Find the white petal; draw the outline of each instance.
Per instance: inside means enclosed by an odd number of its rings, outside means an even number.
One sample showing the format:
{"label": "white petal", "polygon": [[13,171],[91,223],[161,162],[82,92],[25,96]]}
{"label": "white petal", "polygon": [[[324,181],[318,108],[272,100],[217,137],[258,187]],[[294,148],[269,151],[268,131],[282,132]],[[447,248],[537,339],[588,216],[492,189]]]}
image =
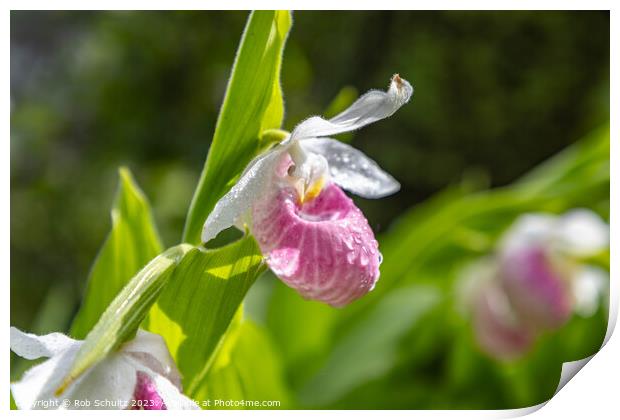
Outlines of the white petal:
{"label": "white petal", "polygon": [[582,316],[587,317],[591,316],[597,311],[600,299],[609,284],[609,273],[599,268],[591,266],[583,266],[575,276],[573,280],[573,294],[575,305],[575,311]]}
{"label": "white petal", "polygon": [[[91,402],[89,406],[79,407],[73,405],[67,408],[76,409],[80,408],[89,409],[125,409],[129,404],[132,401],[137,379],[135,366],[131,363],[127,357],[120,353],[113,353],[86,373],[67,393],[67,398],[73,401],[78,401],[81,403]],[[101,406],[102,403],[108,404],[108,406]]]}
{"label": "white petal", "polygon": [[395,113],[401,106],[408,102],[414,90],[407,81],[395,75],[392,79],[387,92],[372,90],[362,96],[347,109],[330,120],[326,120],[317,116],[308,118],[296,127],[291,134],[291,139],[296,140],[318,137],[323,137],[356,130],[364,126],[388,117]]}
{"label": "white petal", "polygon": [[202,241],[205,243],[216,237],[219,232],[235,224],[237,220],[249,211],[255,200],[259,198],[265,190],[274,172],[280,156],[283,151],[283,147],[275,147],[275,148],[253,160],[247,167],[239,180],[228,193],[223,196],[217,203],[205,222],[202,233]]}
{"label": "white petal", "polygon": [[336,140],[328,138],[314,138],[301,141],[302,148],[323,156],[327,159],[331,179],[341,187],[364,198],[380,198],[397,192],[400,188],[400,184],[390,175],[381,169],[377,163],[355,148]]}
{"label": "white petal", "polygon": [[511,226],[501,239],[501,248],[503,252],[511,252],[515,250],[534,245],[547,245],[551,240],[556,230],[558,217],[554,215],[538,213],[531,213],[520,216]]}
{"label": "white petal", "polygon": [[42,336],[38,336],[34,334],[25,333],[14,327],[10,327],[10,344],[11,350],[21,357],[32,360],[42,357],[52,357],[66,350],[78,342],[60,333],[52,333]]}
{"label": "white petal", "polygon": [[24,373],[21,380],[11,384],[11,390],[16,404],[19,409],[55,409],[60,407],[60,400],[54,396],[54,392],[58,387],[63,379],[68,374],[77,352],[81,346],[81,342],[73,340],[72,344],[46,361],[33,367]]}
{"label": "white petal", "polygon": [[163,338],[159,335],[142,330],[138,330],[135,338],[124,345],[121,350],[123,353],[131,357],[140,363],[147,366],[152,370],[166,377],[177,386],[180,386],[180,374]]}
{"label": "white petal", "polygon": [[609,244],[609,226],[595,213],[589,210],[583,209],[579,209],[568,212],[559,219],[556,235],[557,245],[561,247],[564,251],[572,255],[585,257],[593,255],[607,248]]}

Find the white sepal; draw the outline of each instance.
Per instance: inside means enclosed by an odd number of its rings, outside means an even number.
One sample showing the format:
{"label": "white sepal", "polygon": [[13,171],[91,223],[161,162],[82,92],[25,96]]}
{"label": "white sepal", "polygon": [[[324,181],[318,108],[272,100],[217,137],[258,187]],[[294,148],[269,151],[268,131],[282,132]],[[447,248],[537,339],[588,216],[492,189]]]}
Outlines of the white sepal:
{"label": "white sepal", "polygon": [[233,226],[237,220],[250,210],[255,202],[265,191],[274,173],[283,150],[282,146],[278,146],[255,159],[250,163],[238,181],[227,194],[224,195],[216,204],[213,210],[206,219],[201,236],[202,242],[205,243],[216,237],[218,233],[229,227]]}
{"label": "white sepal", "polygon": [[570,255],[578,257],[586,257],[594,255],[606,249],[609,245],[609,225],[595,213],[589,210],[583,209],[577,209],[569,212],[562,216],[559,220],[556,229],[556,240],[560,248],[565,252]]}
{"label": "white sepal", "polygon": [[413,93],[413,89],[407,81],[396,75],[392,78],[388,92],[372,90],[363,95],[348,108],[341,113],[329,120],[316,116],[306,119],[295,128],[291,134],[291,139],[296,140],[318,137],[323,137],[356,130],[367,125],[388,117],[395,113],[401,106],[408,102]]}
{"label": "white sepal", "polygon": [[527,213],[518,217],[501,239],[500,247],[503,253],[509,253],[532,246],[548,245],[555,234],[557,220],[557,216],[549,214],[537,213]]}
{"label": "white sepal", "polygon": [[10,346],[11,350],[21,357],[32,360],[42,357],[52,357],[66,350],[77,342],[69,337],[61,333],[52,333],[42,336],[23,332],[15,327],[10,327]]}
{"label": "white sepal", "polygon": [[601,297],[606,290],[609,283],[609,273],[599,268],[593,266],[583,265],[573,278],[572,290],[574,302],[574,308],[575,312],[584,317],[592,316],[598,309]]}
{"label": "white sepal", "polygon": [[327,161],[331,180],[346,190],[365,198],[380,198],[397,192],[400,188],[400,184],[390,175],[381,169],[377,163],[360,151],[348,145],[336,140],[328,138],[312,138],[301,141],[302,148],[325,157]]}
{"label": "white sepal", "polygon": [[[36,409],[53,409],[60,408],[61,399],[57,398],[54,394],[54,392],[68,373],[82,342],[75,342],[44,362],[37,365],[25,372],[20,380],[10,384],[13,397],[18,408],[23,410]],[[13,341],[10,348],[14,348]]]}

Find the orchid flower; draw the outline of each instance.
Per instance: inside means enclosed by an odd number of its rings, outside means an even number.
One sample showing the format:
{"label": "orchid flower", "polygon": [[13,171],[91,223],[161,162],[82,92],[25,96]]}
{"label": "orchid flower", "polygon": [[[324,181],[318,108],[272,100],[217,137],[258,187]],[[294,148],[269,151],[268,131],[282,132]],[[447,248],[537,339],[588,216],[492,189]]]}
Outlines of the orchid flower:
{"label": "orchid flower", "polygon": [[499,256],[499,276],[512,306],[532,328],[547,329],[557,328],[567,321],[572,312],[576,312],[585,316],[591,315],[597,309],[600,294],[604,289],[608,274],[594,267],[580,262],[585,258],[593,256],[605,250],[609,244],[609,227],[601,218],[591,211],[580,209],[571,211],[561,216],[542,214],[531,214],[522,216],[505,235],[500,245]]}
{"label": "orchid flower", "polygon": [[180,375],[162,338],[158,335],[139,330],[135,338],[125,344],[116,352],[108,356],[89,370],[66,390],[62,395],[58,396],[54,393],[68,373],[83,341],[75,340],[60,333],[52,333],[42,336],[22,332],[11,326],[10,349],[21,357],[32,360],[47,356],[48,360],[29,369],[23,376],[21,380],[11,384],[12,395],[19,409],[139,409],[154,410],[177,409],[199,409],[193,401],[181,393]]}
{"label": "orchid flower", "polygon": [[407,81],[394,75],[387,92],[372,90],[362,96],[343,112],[328,121],[318,116],[311,117],[300,123],[283,141],[250,162],[235,185],[216,205],[204,224],[202,239],[206,243],[227,227],[235,225],[241,229],[247,224],[256,238],[269,266],[276,275],[306,298],[322,301],[336,307],[345,305],[371,291],[379,277],[381,258],[374,235],[363,214],[344,193],[341,188],[365,198],[379,198],[395,193],[400,187],[398,182],[360,151],[327,136],[352,131],[392,115],[411,98],[413,89]]}
{"label": "orchid flower", "polygon": [[462,273],[461,291],[473,316],[473,324],[476,338],[482,350],[498,359],[507,360],[516,358],[527,351],[541,332],[560,328],[574,313],[590,317],[598,308],[600,297],[609,278],[608,273],[584,263],[583,259],[594,256],[607,248],[609,243],[609,227],[600,217],[588,210],[578,209],[560,216],[545,214],[527,214],[520,217],[501,238],[496,256],[478,261]]}

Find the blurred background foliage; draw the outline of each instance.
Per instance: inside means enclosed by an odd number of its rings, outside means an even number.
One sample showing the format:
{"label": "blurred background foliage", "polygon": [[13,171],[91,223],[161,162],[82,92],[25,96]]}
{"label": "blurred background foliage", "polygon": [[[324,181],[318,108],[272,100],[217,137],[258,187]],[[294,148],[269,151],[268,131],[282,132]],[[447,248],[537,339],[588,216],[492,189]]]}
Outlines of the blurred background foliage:
{"label": "blurred background foliage", "polygon": [[[340,311],[301,299],[267,273],[252,288],[247,307],[250,316],[270,331],[296,405],[304,407],[363,408],[495,408],[531,405],[552,396],[562,361],[586,356],[599,347],[607,325],[604,307],[591,319],[574,318],[568,326],[543,338],[526,358],[509,364],[495,362],[476,350],[466,318],[459,313],[453,283],[465,262],[491,251],[495,239],[521,211],[560,211],[584,205],[609,218],[609,132],[603,127],[609,119],[609,13],[603,12],[296,12],[283,60],[282,81],[286,110],[285,129],[312,114],[334,113],[359,92],[385,86],[393,72],[398,72],[415,86],[414,99],[396,117],[364,129],[349,139],[395,176],[404,188],[396,195],[380,200],[355,199],[377,233],[385,259],[378,288],[359,302]],[[129,166],[151,202],[163,242],[168,246],[179,243],[186,211],[207,152],[233,58],[247,16],[246,12],[11,12],[11,324],[36,333],[67,329],[78,307],[90,266],[109,228],[109,213],[120,164]],[[533,168],[572,145],[569,149],[524,179]]]}

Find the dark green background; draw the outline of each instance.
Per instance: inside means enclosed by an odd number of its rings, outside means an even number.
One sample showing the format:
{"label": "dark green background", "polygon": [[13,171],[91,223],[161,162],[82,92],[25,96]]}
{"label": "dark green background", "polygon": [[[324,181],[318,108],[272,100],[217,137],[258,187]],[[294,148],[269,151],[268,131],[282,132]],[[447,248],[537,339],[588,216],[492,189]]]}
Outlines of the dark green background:
{"label": "dark green background", "polygon": [[[234,55],[248,13],[244,12],[11,12],[11,325],[38,332],[66,329],[76,308],[90,266],[109,228],[109,213],[120,164],[129,166],[152,203],[165,245],[177,244],[191,195],[207,152]],[[308,115],[323,113],[342,88],[348,86],[361,92],[386,86],[392,74],[398,72],[415,86],[414,99],[392,118],[356,133],[352,143],[376,160],[402,183],[402,191],[390,198],[374,201],[356,199],[376,231],[381,232],[405,210],[468,175],[487,180],[491,186],[505,185],[609,119],[609,12],[394,12],[296,12],[283,63],[282,80],[286,109],[285,128],[289,129]]]}

